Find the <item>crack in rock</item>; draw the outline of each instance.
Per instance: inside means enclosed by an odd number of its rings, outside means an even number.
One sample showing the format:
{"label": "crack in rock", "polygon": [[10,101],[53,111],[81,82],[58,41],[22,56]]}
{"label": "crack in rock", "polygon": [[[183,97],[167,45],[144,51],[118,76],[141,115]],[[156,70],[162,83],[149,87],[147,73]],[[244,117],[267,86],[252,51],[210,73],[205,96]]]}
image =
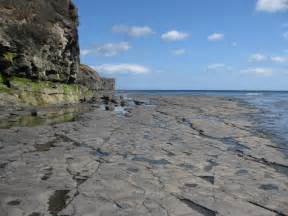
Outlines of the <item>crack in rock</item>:
{"label": "crack in rock", "polygon": [[277,210],[269,208],[253,201],[248,201],[248,203],[249,203],[256,206],[264,209],[268,211],[273,212],[277,214],[277,216],[288,216],[288,215],[281,212]]}
{"label": "crack in rock", "polygon": [[219,213],[218,212],[210,209],[191,200],[180,196],[176,196],[174,195],[178,200],[185,204],[192,209],[196,211],[204,216],[215,216]]}
{"label": "crack in rock", "polygon": [[272,168],[279,173],[283,174],[287,176],[288,176],[288,165],[286,165],[274,162],[268,161],[267,159],[263,158],[258,158],[251,155],[247,155],[242,151],[238,151],[238,152],[237,156],[242,158],[248,160],[262,164],[268,166]]}

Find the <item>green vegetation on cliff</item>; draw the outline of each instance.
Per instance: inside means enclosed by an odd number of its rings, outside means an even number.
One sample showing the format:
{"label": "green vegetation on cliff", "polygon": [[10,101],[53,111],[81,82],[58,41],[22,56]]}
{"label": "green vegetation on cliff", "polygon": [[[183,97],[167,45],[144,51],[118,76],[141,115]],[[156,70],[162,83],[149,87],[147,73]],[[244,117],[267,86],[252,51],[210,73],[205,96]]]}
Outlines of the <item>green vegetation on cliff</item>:
{"label": "green vegetation on cliff", "polygon": [[15,0],[0,0],[0,11],[1,15],[0,30],[0,105],[43,106],[78,103],[84,101],[89,101],[97,91],[108,90],[114,90],[115,84],[115,80],[101,78],[94,69],[87,67],[80,66],[80,57],[78,33],[78,10],[71,0],[63,0],[59,1],[51,0],[35,0],[31,1]]}
{"label": "green vegetation on cliff", "polygon": [[12,77],[10,80],[11,88],[8,88],[4,83],[3,75],[0,75],[0,99],[5,96],[5,101],[8,97],[10,104],[18,104],[30,106],[41,106],[63,104],[78,103],[81,101],[86,101],[91,99],[94,95],[93,91],[84,86],[76,84],[70,84],[56,83],[48,81],[32,81],[26,78]]}

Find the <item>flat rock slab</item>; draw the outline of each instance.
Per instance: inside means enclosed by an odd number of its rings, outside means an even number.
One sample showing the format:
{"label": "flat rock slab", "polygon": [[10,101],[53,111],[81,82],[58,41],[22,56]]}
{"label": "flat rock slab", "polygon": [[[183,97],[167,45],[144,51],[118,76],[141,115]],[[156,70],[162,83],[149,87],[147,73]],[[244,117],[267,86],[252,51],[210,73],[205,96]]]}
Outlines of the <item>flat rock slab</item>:
{"label": "flat rock slab", "polygon": [[120,115],[114,112],[96,109],[81,115],[76,121],[59,124],[33,127],[20,127],[0,130],[0,216],[68,216],[111,216],[115,215],[160,216],[204,216],[224,215],[239,216],[265,216],[288,215],[288,160],[282,149],[278,149],[276,144],[253,130],[255,124],[247,114],[254,114],[257,110],[240,105],[238,102],[216,97],[136,97],[137,101],[149,101],[153,106],[145,104],[134,106],[128,115]]}

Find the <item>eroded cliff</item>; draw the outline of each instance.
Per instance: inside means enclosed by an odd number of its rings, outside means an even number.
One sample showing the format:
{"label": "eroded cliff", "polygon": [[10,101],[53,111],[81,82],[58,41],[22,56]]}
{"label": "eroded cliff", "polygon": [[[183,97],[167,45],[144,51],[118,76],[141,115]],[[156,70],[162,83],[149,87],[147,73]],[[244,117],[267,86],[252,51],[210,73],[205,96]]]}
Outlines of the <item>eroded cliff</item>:
{"label": "eroded cliff", "polygon": [[66,103],[76,103],[80,101],[87,101],[96,91],[105,90],[114,90],[114,79],[103,79],[94,72],[90,70],[90,74],[85,73],[85,70],[80,70],[80,65],[78,33],[77,29],[78,25],[78,14],[77,9],[71,0],[0,0],[0,94],[0,98],[5,105],[7,98],[10,103],[20,104],[23,103],[29,105],[40,105]]}

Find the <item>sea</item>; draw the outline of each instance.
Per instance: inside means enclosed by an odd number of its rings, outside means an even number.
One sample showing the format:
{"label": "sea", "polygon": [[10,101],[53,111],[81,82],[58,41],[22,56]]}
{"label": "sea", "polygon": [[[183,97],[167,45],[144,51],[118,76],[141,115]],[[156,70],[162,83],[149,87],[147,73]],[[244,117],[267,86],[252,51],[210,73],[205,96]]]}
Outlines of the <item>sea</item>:
{"label": "sea", "polygon": [[267,135],[275,142],[284,149],[288,149],[288,91],[224,91],[202,90],[166,90],[162,91],[158,90],[132,90],[128,91],[118,91],[119,93],[124,94],[128,96],[134,95],[153,96],[217,96],[231,98],[245,103],[260,110],[252,116],[255,121],[259,130]]}

